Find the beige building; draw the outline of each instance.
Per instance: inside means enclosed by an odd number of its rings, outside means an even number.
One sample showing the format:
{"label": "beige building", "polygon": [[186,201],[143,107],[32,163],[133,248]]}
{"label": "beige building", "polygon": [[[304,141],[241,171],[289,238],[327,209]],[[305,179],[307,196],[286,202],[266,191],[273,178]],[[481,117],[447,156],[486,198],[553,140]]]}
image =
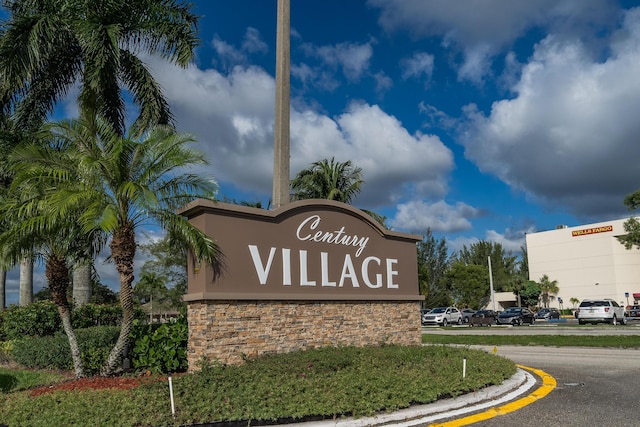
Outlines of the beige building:
{"label": "beige building", "polygon": [[622,305],[632,304],[640,300],[640,249],[634,248],[628,251],[615,237],[625,234],[623,226],[627,218],[573,227],[560,226],[553,230],[527,234],[526,239],[530,279],[539,282],[541,277],[546,274],[551,281],[556,280],[559,288],[559,294],[554,296],[550,306],[560,307],[559,296],[562,300],[562,308],[573,308],[570,298],[581,300],[588,298],[610,298]]}

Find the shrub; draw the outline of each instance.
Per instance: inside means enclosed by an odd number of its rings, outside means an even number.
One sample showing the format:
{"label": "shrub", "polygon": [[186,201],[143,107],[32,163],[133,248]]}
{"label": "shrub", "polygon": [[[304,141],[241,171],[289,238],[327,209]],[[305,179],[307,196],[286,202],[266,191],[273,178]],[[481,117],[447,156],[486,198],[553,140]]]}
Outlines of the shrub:
{"label": "shrub", "polygon": [[[52,336],[38,337],[26,337],[13,342],[13,347],[10,351],[12,359],[23,366],[32,368],[72,370],[73,364],[67,336],[61,332]],[[93,375],[98,373],[106,360],[111,349],[117,340],[121,328],[112,326],[103,326],[84,329],[79,329],[75,332],[78,340],[86,375]]]}
{"label": "shrub", "polygon": [[180,316],[175,322],[145,325],[136,322],[130,338],[134,344],[132,355],[133,367],[138,370],[149,370],[156,373],[183,372],[188,368],[187,357],[188,326],[185,316]]}
{"label": "shrub", "polygon": [[2,331],[1,335],[4,340],[18,339],[31,336],[43,336],[52,335],[58,332],[62,331],[61,321],[57,311],[56,305],[51,301],[37,301],[25,306],[18,306],[12,305],[1,313],[2,320],[0,324]]}
{"label": "shrub", "polygon": [[[29,336],[49,336],[63,332],[60,318],[55,304],[49,300],[41,300],[26,306],[11,305],[7,310],[0,312],[0,341],[23,338]],[[71,314],[72,326],[76,329],[90,328],[96,326],[119,326],[122,319],[122,311],[119,304],[87,304],[72,309]],[[141,308],[134,308],[134,319],[144,319],[145,315]]]}

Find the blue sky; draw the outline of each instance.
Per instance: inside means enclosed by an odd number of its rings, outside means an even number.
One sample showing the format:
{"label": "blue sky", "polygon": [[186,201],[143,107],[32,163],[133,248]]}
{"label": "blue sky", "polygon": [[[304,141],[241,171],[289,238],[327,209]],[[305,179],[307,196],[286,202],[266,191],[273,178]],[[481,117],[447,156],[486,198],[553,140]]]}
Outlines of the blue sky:
{"label": "blue sky", "polygon": [[[452,251],[480,240],[496,241],[518,254],[526,233],[629,216],[622,199],[639,188],[640,160],[640,1],[582,0],[484,1],[408,0],[291,0],[291,175],[319,160],[334,157],[339,161],[350,160],[363,170],[365,185],[353,205],[383,214],[395,230],[423,234],[429,226],[436,237],[445,237]],[[184,70],[149,57],[146,61],[165,90],[180,131],[193,133],[212,164],[206,171],[220,183],[220,197],[267,203],[272,192],[276,0],[194,1],[194,11],[202,17],[199,24],[201,42],[195,63]],[[73,96],[63,110],[69,116],[75,112]]]}

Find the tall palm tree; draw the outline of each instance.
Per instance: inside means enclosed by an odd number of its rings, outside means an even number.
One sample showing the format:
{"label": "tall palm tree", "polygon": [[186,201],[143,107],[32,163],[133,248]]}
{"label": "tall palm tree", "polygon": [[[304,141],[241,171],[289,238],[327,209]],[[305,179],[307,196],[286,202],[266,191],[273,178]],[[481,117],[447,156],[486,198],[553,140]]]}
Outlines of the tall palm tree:
{"label": "tall palm tree", "polygon": [[[127,343],[133,320],[133,265],[136,249],[136,230],[144,224],[156,224],[175,234],[188,244],[195,260],[210,263],[216,272],[220,272],[222,258],[214,241],[177,214],[176,210],[197,198],[213,200],[217,186],[214,181],[196,173],[186,173],[185,168],[206,164],[203,154],[187,147],[194,140],[190,135],[178,134],[166,126],[159,126],[140,139],[122,137],[106,122],[99,120],[94,124],[76,120],[59,122],[49,129],[53,137],[69,147],[74,158],[69,165],[56,164],[56,170],[48,172],[34,170],[31,180],[38,182],[44,176],[53,176],[59,183],[44,197],[52,206],[51,218],[63,217],[82,206],[83,212],[78,219],[85,232],[98,229],[112,237],[109,246],[112,260],[119,274],[120,286],[120,299],[123,315],[120,335],[108,358],[102,373],[106,376],[114,371]],[[48,165],[48,159],[25,156],[20,161],[35,168],[39,165]]]}
{"label": "tall palm tree", "polygon": [[139,111],[133,127],[138,135],[152,125],[171,123],[171,114],[160,87],[140,57],[144,55],[158,55],[180,66],[185,66],[193,59],[195,47],[200,43],[197,34],[197,16],[190,12],[191,5],[174,0],[3,0],[2,4],[9,14],[0,37],[0,87],[5,89],[0,95],[3,110],[12,105],[20,128],[40,125],[53,110],[57,102],[65,97],[74,85],[80,85],[78,100],[81,113],[89,123],[99,115],[112,125],[116,133],[122,136],[125,132],[125,106],[121,85],[129,92]]}
{"label": "tall palm tree", "polygon": [[341,162],[336,162],[334,157],[330,161],[326,159],[315,162],[309,168],[301,170],[291,182],[292,193],[292,200],[315,199],[326,199],[333,200],[349,204],[353,201],[359,192],[364,181],[362,178],[362,169],[352,165],[351,161]]}
{"label": "tall palm tree", "polygon": [[548,275],[544,274],[540,279],[538,283],[539,287],[541,291],[541,295],[544,307],[549,307],[549,299],[550,295],[557,295],[559,291],[558,282],[555,280],[551,281]]}

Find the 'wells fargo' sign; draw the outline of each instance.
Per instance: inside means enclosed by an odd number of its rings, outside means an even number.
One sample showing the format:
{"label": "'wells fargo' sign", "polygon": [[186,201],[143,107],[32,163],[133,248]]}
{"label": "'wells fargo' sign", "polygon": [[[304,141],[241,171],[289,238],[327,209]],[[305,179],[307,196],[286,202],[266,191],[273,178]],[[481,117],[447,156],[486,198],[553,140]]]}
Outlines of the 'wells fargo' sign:
{"label": "'wells fargo' sign", "polygon": [[613,231],[613,226],[611,225],[607,225],[598,227],[591,228],[572,231],[572,235],[573,237],[593,234],[605,232],[609,232]]}
{"label": "'wells fargo' sign", "polygon": [[386,230],[365,213],[346,204],[324,200],[306,200],[288,204],[276,210],[271,211],[230,204],[196,201],[180,211],[189,221],[215,240],[223,253],[225,267],[220,277],[215,277],[210,266],[189,265],[187,301],[204,300],[276,300],[421,300],[418,287],[416,243],[422,237]]}

